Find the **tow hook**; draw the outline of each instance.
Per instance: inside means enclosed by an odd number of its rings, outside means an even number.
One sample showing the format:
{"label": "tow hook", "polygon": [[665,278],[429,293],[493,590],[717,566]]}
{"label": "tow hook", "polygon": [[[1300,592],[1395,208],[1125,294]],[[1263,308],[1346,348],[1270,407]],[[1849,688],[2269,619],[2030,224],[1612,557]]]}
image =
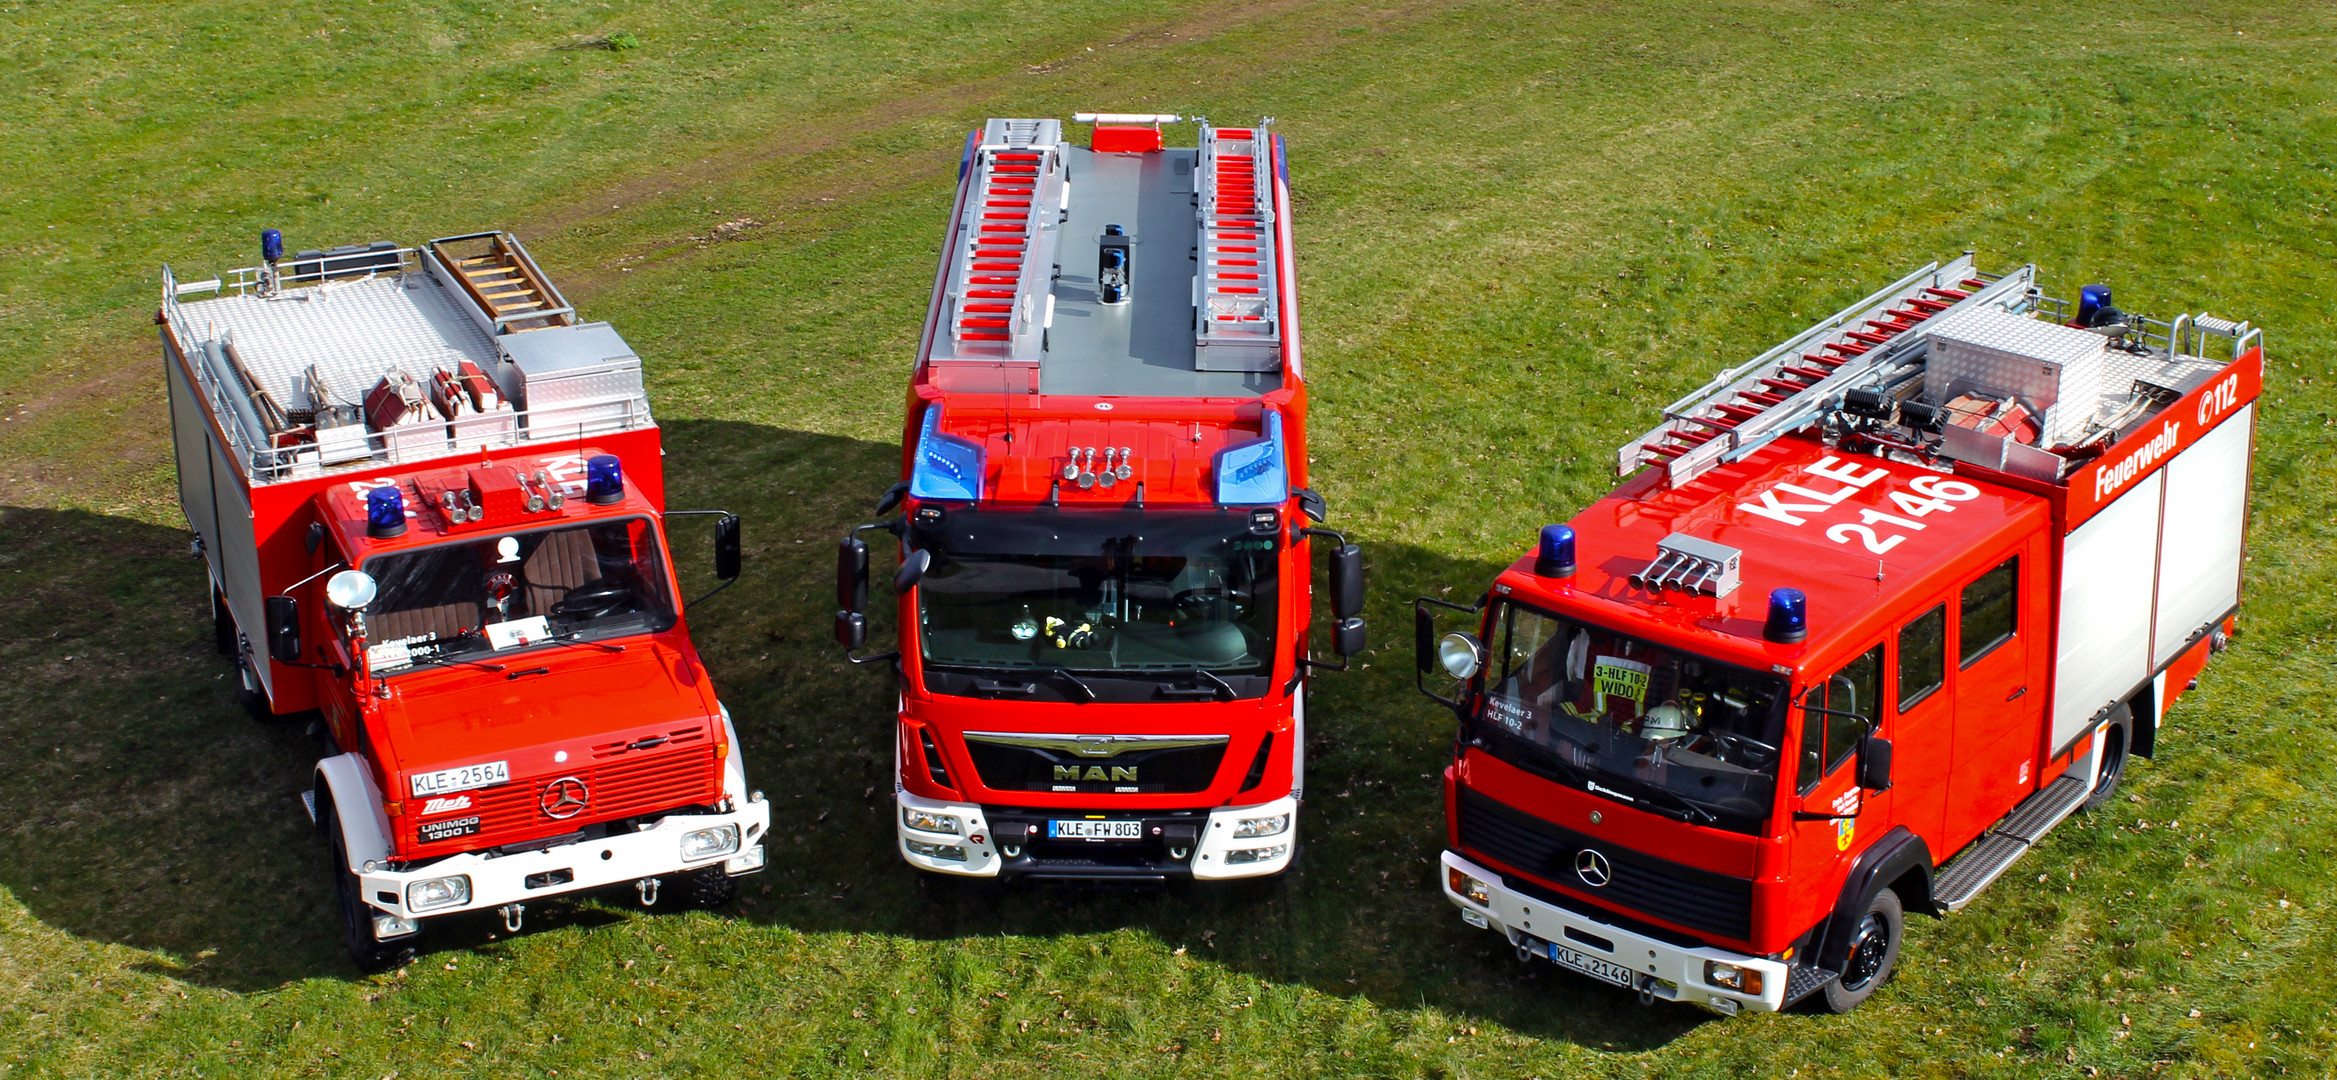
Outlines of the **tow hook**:
{"label": "tow hook", "polygon": [[498,913],[502,916],[507,933],[517,934],[521,931],[524,917],[525,905],[517,903],[511,903],[498,908]]}
{"label": "tow hook", "polygon": [[643,878],[634,882],[639,893],[642,906],[646,908],[655,906],[659,892],[660,880],[656,878]]}
{"label": "tow hook", "polygon": [[1515,945],[1517,961],[1522,964],[1529,964],[1537,955],[1529,945],[1521,941]]}
{"label": "tow hook", "polygon": [[1644,1006],[1652,1006],[1656,1000],[1656,989],[1658,981],[1654,975],[1641,976],[1638,981],[1637,990],[1639,1003]]}

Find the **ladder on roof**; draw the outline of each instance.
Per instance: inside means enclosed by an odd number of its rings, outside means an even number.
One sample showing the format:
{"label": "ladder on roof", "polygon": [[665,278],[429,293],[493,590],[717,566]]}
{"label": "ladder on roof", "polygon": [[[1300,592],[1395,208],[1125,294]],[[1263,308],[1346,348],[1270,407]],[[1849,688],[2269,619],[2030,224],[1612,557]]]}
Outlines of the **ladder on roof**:
{"label": "ladder on roof", "polygon": [[1271,119],[1251,128],[1201,127],[1196,167],[1200,265],[1195,289],[1197,366],[1205,370],[1273,370],[1279,359],[1279,323],[1273,185]]}
{"label": "ladder on roof", "polygon": [[457,277],[463,290],[488,313],[498,333],[574,324],[573,310],[511,233],[491,232],[433,240],[427,245],[430,252]]}
{"label": "ladder on roof", "polygon": [[946,326],[948,349],[935,351],[935,359],[1039,360],[1061,217],[1067,196],[1060,120],[994,119],[989,122],[969,164],[971,186],[954,239]]}
{"label": "ladder on roof", "polygon": [[1618,475],[1627,475],[1646,465],[1663,465],[1669,486],[1684,485],[1723,461],[1733,461],[1839,407],[1843,394],[1879,371],[1910,359],[1939,315],[1989,306],[2024,312],[2033,306],[2033,264],[2001,276],[1979,274],[1969,252],[1946,265],[1933,263],[1846,308],[1748,362],[1719,375],[1704,386],[1664,409],[1664,422],[1618,449]]}

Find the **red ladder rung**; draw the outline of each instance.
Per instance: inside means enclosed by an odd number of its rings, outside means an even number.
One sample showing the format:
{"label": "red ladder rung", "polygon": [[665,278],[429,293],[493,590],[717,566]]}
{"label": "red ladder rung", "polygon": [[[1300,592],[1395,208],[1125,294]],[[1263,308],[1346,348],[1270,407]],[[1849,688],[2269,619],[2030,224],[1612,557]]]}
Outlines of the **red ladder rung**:
{"label": "red ladder rung", "polygon": [[1951,289],[1926,287],[1923,291],[1927,294],[1951,301],[1961,301],[1970,297],[1972,293]]}

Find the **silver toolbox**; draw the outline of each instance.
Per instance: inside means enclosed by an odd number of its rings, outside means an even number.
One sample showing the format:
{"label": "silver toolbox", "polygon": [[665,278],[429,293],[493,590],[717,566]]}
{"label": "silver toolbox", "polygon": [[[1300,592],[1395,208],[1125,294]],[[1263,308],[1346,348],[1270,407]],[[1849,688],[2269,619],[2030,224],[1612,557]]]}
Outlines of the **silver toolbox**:
{"label": "silver toolbox", "polygon": [[580,426],[589,429],[630,427],[650,422],[640,359],[607,322],[515,332],[495,339],[517,375],[519,405],[526,412],[530,439],[557,438],[561,430]]}

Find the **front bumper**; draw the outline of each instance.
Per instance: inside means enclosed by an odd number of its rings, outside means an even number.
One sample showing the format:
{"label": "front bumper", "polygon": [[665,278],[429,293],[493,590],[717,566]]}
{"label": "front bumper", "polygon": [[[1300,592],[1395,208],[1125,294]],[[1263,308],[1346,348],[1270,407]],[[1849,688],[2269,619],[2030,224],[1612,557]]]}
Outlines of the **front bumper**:
{"label": "front bumper", "polygon": [[[1222,808],[1202,813],[1148,812],[1112,816],[1142,820],[1146,837],[1137,841],[1041,841],[1050,812],[950,803],[898,791],[894,818],[898,851],[909,865],[931,872],[972,877],[1022,877],[1158,883],[1172,878],[1219,880],[1269,876],[1287,869],[1297,849],[1298,800],[1288,797],[1246,807]],[[1273,836],[1235,838],[1238,819],[1288,815],[1288,827]],[[910,828],[902,811],[915,810],[957,818],[961,831],[956,834]],[[1068,809],[1053,815],[1066,818],[1088,816]],[[1003,835],[1013,829],[1019,844]]]}
{"label": "front bumper", "polygon": [[[1686,947],[1655,939],[1559,907],[1507,888],[1501,875],[1448,850],[1442,853],[1439,884],[1448,899],[1460,908],[1467,923],[1501,933],[1511,944],[1548,959],[1552,942],[1569,951],[1631,971],[1634,988],[1644,995],[1698,1005],[1728,1015],[1742,1010],[1776,1011],[1783,1006],[1789,975],[1787,964],[1720,948]],[[1762,974],[1761,992],[1752,995],[1706,982],[1706,962],[1715,961]],[[1488,902],[1481,905],[1454,891],[1450,872],[1456,870],[1483,883]]]}
{"label": "front bumper", "polygon": [[[763,838],[769,827],[769,804],[757,794],[736,802],[729,813],[668,815],[637,831],[569,843],[542,850],[513,853],[472,852],[455,855],[409,871],[361,870],[358,875],[364,900],[378,910],[410,921],[459,912],[488,909],[720,865],[735,875],[755,872],[764,866]],[[416,911],[408,907],[408,885],[458,875],[469,877],[468,901]],[[679,839],[689,832],[728,824],[740,830],[737,850],[697,860],[683,859]]]}

